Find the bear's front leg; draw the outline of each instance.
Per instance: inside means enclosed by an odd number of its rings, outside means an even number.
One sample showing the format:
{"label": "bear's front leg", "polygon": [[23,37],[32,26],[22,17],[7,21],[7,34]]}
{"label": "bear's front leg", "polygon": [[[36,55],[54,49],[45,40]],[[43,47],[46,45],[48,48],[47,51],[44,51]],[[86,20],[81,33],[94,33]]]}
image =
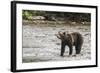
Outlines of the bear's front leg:
{"label": "bear's front leg", "polygon": [[69,55],[72,55],[73,49],[71,44],[69,47]]}
{"label": "bear's front leg", "polygon": [[61,44],[61,55],[62,57],[65,51],[65,43],[63,41]]}

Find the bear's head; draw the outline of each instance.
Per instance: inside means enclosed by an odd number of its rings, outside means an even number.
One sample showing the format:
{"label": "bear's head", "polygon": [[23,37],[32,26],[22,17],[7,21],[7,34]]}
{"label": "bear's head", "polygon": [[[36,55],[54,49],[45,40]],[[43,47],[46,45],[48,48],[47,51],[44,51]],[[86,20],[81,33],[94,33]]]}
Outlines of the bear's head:
{"label": "bear's head", "polygon": [[56,33],[57,38],[61,40],[62,41],[63,41],[67,40],[68,36],[67,36],[66,32],[63,32],[59,31],[57,35]]}

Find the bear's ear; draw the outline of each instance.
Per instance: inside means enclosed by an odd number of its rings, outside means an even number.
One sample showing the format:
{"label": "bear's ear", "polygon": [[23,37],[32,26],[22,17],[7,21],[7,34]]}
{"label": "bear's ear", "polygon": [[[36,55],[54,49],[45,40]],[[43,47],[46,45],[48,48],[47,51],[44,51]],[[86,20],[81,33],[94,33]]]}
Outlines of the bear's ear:
{"label": "bear's ear", "polygon": [[69,34],[69,31],[66,31],[66,34]]}

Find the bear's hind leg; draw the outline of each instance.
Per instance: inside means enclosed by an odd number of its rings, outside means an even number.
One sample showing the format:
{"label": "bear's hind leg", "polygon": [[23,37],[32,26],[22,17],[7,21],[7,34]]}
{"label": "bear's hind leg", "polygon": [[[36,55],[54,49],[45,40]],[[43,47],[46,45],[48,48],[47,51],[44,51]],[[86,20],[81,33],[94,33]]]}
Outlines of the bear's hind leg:
{"label": "bear's hind leg", "polygon": [[80,54],[81,50],[81,45],[79,46],[78,44],[76,47],[75,45],[76,53],[76,54]]}

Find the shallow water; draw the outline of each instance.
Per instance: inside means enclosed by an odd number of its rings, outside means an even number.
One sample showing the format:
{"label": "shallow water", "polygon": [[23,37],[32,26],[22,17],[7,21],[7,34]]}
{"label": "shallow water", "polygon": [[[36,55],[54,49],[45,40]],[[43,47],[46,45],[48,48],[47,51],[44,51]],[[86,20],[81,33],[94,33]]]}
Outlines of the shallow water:
{"label": "shallow water", "polygon": [[[90,45],[91,40],[89,39],[91,39],[90,26],[74,26],[64,25],[66,26],[62,25],[51,26],[47,26],[43,25],[45,26],[31,25],[23,25],[23,61],[24,63],[33,62],[49,61],[63,61],[67,60],[65,61],[76,60],[84,60],[91,59],[91,43]],[[79,32],[83,35],[84,41],[81,52],[81,54],[77,56],[73,56],[69,57],[68,55],[69,51],[69,49],[66,45],[65,54],[64,52],[64,57],[61,57],[60,55],[61,45],[61,41],[54,35],[58,33],[58,31],[68,31],[69,33],[74,32]],[[73,55],[75,54],[75,50],[74,50],[75,48],[73,47]]]}

